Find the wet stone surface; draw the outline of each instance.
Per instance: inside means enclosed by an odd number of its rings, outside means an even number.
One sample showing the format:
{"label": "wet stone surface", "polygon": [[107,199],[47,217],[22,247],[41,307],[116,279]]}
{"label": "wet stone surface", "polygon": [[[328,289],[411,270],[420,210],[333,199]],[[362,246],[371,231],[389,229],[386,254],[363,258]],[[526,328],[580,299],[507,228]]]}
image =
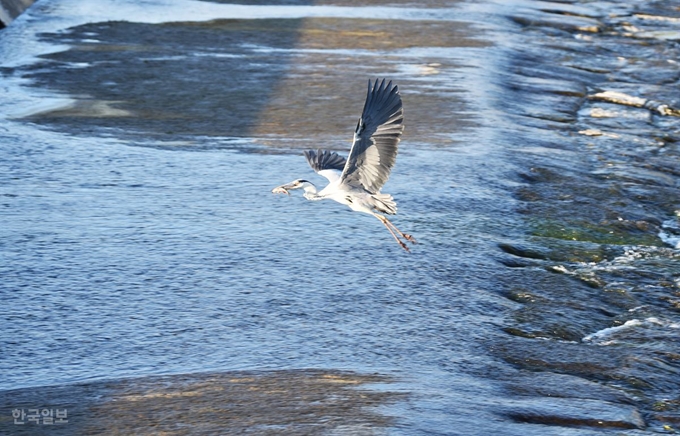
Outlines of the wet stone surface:
{"label": "wet stone surface", "polygon": [[[516,270],[515,286],[508,286],[507,297],[522,304],[505,330],[518,338],[494,347],[498,354],[524,371],[570,375],[614,388],[626,396],[626,408],[599,409],[596,405],[581,417],[568,405],[558,414],[528,405],[508,412],[518,420],[595,427],[645,428],[661,432],[672,431],[680,419],[678,390],[680,321],[680,269],[676,230],[680,203],[680,152],[677,145],[680,135],[680,120],[675,109],[680,103],[678,90],[680,46],[672,41],[672,32],[676,31],[678,10],[674,2],[573,2],[573,6],[552,8],[542,3],[530,14],[511,18],[522,26],[515,41],[518,47],[529,39],[546,41],[545,51],[527,53],[525,48],[515,49],[519,56],[508,58],[510,94],[534,88],[541,80],[552,84],[527,104],[512,105],[510,114],[515,123],[526,126],[524,149],[517,149],[517,160],[526,162],[526,170],[519,174],[522,185],[516,194],[532,234],[523,244],[500,244],[500,248],[511,256],[502,261]],[[519,382],[511,381],[509,389],[522,390]],[[607,401],[607,393],[596,398]],[[534,119],[548,120],[548,126]]]}
{"label": "wet stone surface", "polygon": [[379,375],[363,375],[336,371],[301,370],[297,371],[240,372],[143,378],[58,387],[0,392],[0,406],[3,410],[41,408],[56,404],[67,411],[66,424],[39,425],[29,422],[23,425],[16,425],[4,415],[0,421],[0,431],[21,435],[63,435],[86,434],[135,435],[169,434],[176,435],[211,434],[242,434],[275,435],[281,434],[314,435],[328,434],[335,431],[347,434],[371,434],[393,424],[390,418],[375,412],[376,408],[405,398],[401,393],[362,388],[366,384],[374,385],[389,383],[389,379]]}
{"label": "wet stone surface", "polygon": [[[352,92],[359,78],[382,76],[399,77],[400,69],[411,67],[418,73],[436,75],[457,65],[446,53],[436,54],[437,48],[456,47],[483,47],[489,43],[469,37],[469,24],[446,21],[401,21],[397,27],[392,20],[312,17],[284,19],[226,20],[148,24],[123,22],[86,24],[57,34],[40,35],[47,43],[72,45],[70,49],[42,56],[43,60],[27,68],[5,71],[11,75],[19,75],[75,99],[65,105],[25,116],[28,120],[83,134],[105,134],[113,128],[117,135],[150,136],[157,140],[192,139],[197,136],[293,138],[297,140],[346,138],[347,126],[356,122],[356,107],[362,107],[362,93]],[[449,119],[448,115],[465,104],[450,86],[443,84],[438,89],[406,96],[413,112],[410,133],[414,135],[430,134]],[[474,123],[462,116],[455,122],[462,125]],[[415,48],[409,62],[402,62],[403,56]],[[408,90],[409,79],[401,79],[399,84]],[[327,95],[331,83],[337,95]]]}

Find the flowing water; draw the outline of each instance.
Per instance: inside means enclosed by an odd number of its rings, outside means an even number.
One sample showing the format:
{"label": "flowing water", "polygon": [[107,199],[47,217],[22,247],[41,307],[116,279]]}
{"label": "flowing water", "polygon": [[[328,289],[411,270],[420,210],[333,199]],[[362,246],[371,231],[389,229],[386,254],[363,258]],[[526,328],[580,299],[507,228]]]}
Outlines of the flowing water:
{"label": "flowing water", "polygon": [[[366,377],[371,389],[400,395],[371,403],[387,421],[370,420],[361,428],[323,427],[344,434],[634,434],[677,424],[677,125],[672,117],[651,120],[644,108],[623,118],[641,118],[650,131],[621,134],[627,123],[585,126],[591,82],[626,70],[612,54],[593,67],[593,55],[573,47],[593,37],[571,20],[595,21],[607,15],[575,9],[541,24],[534,2],[250,2],[249,5],[174,0],[145,2],[42,0],[0,34],[0,386],[4,429],[27,431],[11,423],[13,407],[61,406],[49,387],[144,382],[155,375],[253,373],[282,379],[302,371],[341,371],[346,377]],[[384,190],[396,197],[400,212],[392,221],[419,243],[406,255],[377,220],[333,204],[271,194],[271,188],[302,176],[320,183],[301,155],[303,149],[325,147],[346,153],[370,77],[388,77],[400,86],[407,124],[394,172]],[[595,11],[622,11],[616,2]],[[639,148],[623,151],[618,137]],[[587,127],[599,128],[592,136],[577,134]]]}

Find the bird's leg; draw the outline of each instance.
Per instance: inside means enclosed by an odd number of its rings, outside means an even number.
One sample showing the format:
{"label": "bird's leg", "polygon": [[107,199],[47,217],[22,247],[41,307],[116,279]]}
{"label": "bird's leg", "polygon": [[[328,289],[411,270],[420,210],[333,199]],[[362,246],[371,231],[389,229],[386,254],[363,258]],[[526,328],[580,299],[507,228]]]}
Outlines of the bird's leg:
{"label": "bird's leg", "polygon": [[402,237],[406,240],[414,244],[418,242],[409,234],[406,234],[402,232],[390,221],[385,217],[384,216],[386,224],[390,226],[391,226],[394,231],[395,231]]}
{"label": "bird's leg", "polygon": [[399,239],[390,226],[391,222],[385,217],[381,215],[377,214],[373,215],[380,220],[383,223],[390,233],[399,244],[402,248],[408,252],[410,252],[409,248],[408,248],[404,242]]}

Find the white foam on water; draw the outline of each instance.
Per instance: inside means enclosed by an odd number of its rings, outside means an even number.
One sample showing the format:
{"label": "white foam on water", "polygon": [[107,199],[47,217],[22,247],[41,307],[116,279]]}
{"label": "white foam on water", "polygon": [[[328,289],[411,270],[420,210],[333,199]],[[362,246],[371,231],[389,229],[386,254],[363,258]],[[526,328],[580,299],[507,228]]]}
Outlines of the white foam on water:
{"label": "white foam on water", "polygon": [[[670,219],[663,222],[659,234],[659,238],[665,243],[676,249],[680,249],[680,217],[676,218]],[[680,215],[680,211],[676,211],[676,215]]]}
{"label": "white foam on water", "polygon": [[598,342],[604,339],[609,337],[618,332],[642,325],[644,322],[638,319],[634,319],[626,322],[623,325],[614,327],[606,328],[586,336],[581,340],[584,342]]}
{"label": "white foam on water", "polygon": [[582,342],[588,342],[600,345],[612,345],[618,343],[615,337],[618,334],[622,332],[641,327],[647,328],[654,327],[671,328],[675,329],[680,328],[680,323],[663,320],[656,317],[648,317],[643,320],[637,319],[628,320],[623,325],[603,329],[583,337]]}

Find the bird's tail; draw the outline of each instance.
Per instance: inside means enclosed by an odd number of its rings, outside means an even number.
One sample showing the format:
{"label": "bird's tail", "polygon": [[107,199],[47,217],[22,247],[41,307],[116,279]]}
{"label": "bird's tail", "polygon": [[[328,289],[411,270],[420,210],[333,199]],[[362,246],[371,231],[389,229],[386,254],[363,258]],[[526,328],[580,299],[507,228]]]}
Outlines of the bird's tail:
{"label": "bird's tail", "polygon": [[397,210],[397,206],[391,195],[387,194],[378,193],[371,196],[374,201],[374,208],[380,212],[392,215],[396,214]]}

